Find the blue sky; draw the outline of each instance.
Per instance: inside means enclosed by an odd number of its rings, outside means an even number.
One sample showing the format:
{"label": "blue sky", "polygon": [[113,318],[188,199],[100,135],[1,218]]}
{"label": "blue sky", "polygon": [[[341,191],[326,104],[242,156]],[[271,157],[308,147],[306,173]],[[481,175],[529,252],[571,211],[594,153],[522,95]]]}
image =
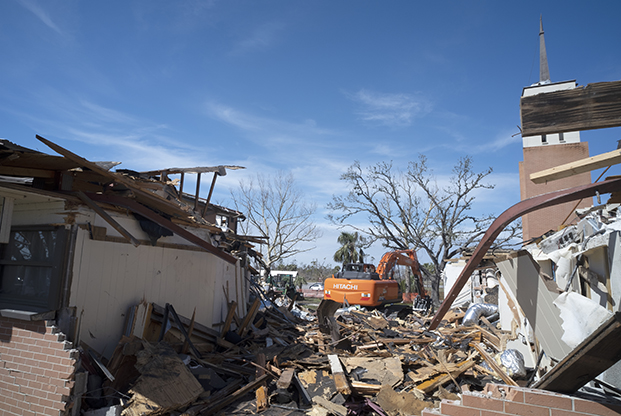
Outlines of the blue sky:
{"label": "blue sky", "polygon": [[[521,89],[538,81],[538,19],[542,13],[552,82],[576,79],[580,85],[621,79],[621,1],[578,2],[418,1],[146,1],[7,0],[0,3],[0,137],[45,152],[54,153],[34,138],[37,133],[88,159],[122,161],[120,168],[143,170],[171,167],[245,165],[245,171],[233,171],[219,180],[213,202],[231,206],[228,191],[249,174],[291,171],[309,199],[318,203],[317,221],[325,231],[318,248],[297,259],[300,263],[328,259],[336,252],[338,231],[325,221],[325,206],[333,194],[346,191],[338,177],[357,159],[365,166],[390,159],[401,168],[424,152],[439,177],[448,175],[460,156],[471,155],[480,170],[491,165],[496,189],[479,195],[477,210],[498,214],[519,200],[518,162],[523,158],[518,130]],[[591,156],[616,149],[620,128],[583,132],[582,141],[589,141]],[[383,250],[378,246],[371,251],[377,261]],[[609,174],[621,174],[616,167]]]}

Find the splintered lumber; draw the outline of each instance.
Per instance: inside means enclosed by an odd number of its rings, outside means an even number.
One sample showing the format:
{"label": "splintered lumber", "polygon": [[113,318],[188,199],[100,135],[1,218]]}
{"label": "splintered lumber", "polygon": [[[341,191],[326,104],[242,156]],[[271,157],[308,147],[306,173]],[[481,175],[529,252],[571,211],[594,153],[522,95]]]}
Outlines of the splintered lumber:
{"label": "splintered lumber", "polygon": [[483,358],[486,362],[497,374],[507,385],[517,386],[518,385],[512,378],[508,376],[496,362],[485,350],[480,344],[476,343],[472,343],[469,345],[477,350],[477,351]]}
{"label": "splintered lumber", "polygon": [[438,375],[418,385],[417,388],[427,394],[431,393],[439,387],[452,381],[456,377],[473,367],[475,364],[475,362],[471,360],[467,360],[462,362],[455,365],[456,369],[454,370],[449,370],[449,373],[438,374]]}
{"label": "splintered lumber", "polygon": [[574,393],[580,388],[616,363],[621,355],[621,312],[616,312],[613,316],[590,335],[551,370],[542,377],[533,387],[566,394]]}
{"label": "splintered lumber", "polygon": [[338,392],[345,395],[351,395],[351,388],[344,372],[343,368],[337,355],[331,353],[328,357],[335,385]]}
{"label": "splintered lumber", "polygon": [[295,371],[293,368],[289,368],[285,370],[284,370],[281,375],[278,381],[277,382],[277,388],[282,389],[287,389],[292,381],[295,373]]}
{"label": "splintered lumber", "polygon": [[[264,381],[257,389],[255,393],[256,397],[256,409],[258,413],[264,410],[268,407],[268,402],[267,385]],[[257,363],[256,376],[257,379],[266,374],[265,368],[266,362],[266,357],[264,353],[258,353],[256,359]]]}
{"label": "splintered lumber", "polygon": [[242,336],[243,337],[249,324],[251,323],[255,316],[257,312],[260,305],[260,299],[257,297],[253,303],[250,309],[246,315],[240,327],[237,331],[238,335]]}
{"label": "splintered lumber", "polygon": [[88,206],[92,209],[117,231],[128,241],[132,243],[135,247],[139,247],[140,243],[135,237],[106,212],[93,201],[85,195],[83,191],[79,190],[81,191],[77,191],[77,196]]}
{"label": "splintered lumber", "polygon": [[378,394],[380,391],[382,386],[378,384],[374,384],[357,381],[352,381],[351,386],[354,391],[359,394],[365,395],[371,395]]}
{"label": "splintered lumber", "polygon": [[193,330],[194,328],[195,320],[196,308],[194,308],[193,312],[189,326],[187,333],[188,337],[185,341],[182,348],[181,353],[186,354],[189,347],[189,341],[192,335]]}
{"label": "splintered lumber", "polygon": [[236,311],[237,303],[236,301],[231,301],[233,302],[230,302],[229,308],[225,322],[221,330],[221,336],[224,337],[229,330],[234,316],[235,316]]}
{"label": "splintered lumber", "polygon": [[233,393],[229,396],[222,399],[212,404],[208,407],[202,410],[201,414],[214,414],[228,405],[238,400],[251,391],[259,386],[264,382],[272,376],[268,372],[262,376],[247,384]]}
{"label": "splintered lumber", "polygon": [[331,402],[325,398],[321,396],[315,396],[312,400],[314,404],[321,406],[327,410],[332,414],[339,416],[347,416],[347,407]]}
{"label": "splintered lumber", "polygon": [[584,87],[578,87],[574,89],[542,93],[535,95],[522,97],[520,101],[522,132],[522,136],[531,136],[564,132],[577,131],[621,126],[621,81],[613,81],[588,84]]}

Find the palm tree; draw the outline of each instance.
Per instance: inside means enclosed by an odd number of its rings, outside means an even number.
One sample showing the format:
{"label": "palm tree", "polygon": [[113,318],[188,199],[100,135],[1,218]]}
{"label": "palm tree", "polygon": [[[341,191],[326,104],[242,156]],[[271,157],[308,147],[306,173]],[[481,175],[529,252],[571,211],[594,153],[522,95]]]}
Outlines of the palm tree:
{"label": "palm tree", "polygon": [[348,263],[364,262],[364,253],[361,246],[359,245],[364,244],[364,238],[359,236],[358,232],[351,233],[345,232],[341,232],[341,233],[337,240],[341,247],[334,253],[334,261],[339,262],[343,264]]}

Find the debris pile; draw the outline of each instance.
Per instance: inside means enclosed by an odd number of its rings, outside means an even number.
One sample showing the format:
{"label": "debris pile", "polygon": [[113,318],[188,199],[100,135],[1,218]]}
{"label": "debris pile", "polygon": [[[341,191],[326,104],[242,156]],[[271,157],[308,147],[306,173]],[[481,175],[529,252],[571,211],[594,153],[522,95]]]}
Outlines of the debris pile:
{"label": "debris pile", "polygon": [[[82,370],[105,380],[99,388],[90,385],[81,397],[74,397],[86,415],[95,415],[98,407],[113,409],[113,414],[128,416],[173,414],[177,415],[242,414],[291,415],[408,415],[419,414],[425,408],[438,407],[442,399],[456,400],[463,391],[481,391],[487,383],[496,381],[516,386],[515,378],[524,380],[526,372],[513,370],[511,359],[502,358],[508,334],[498,330],[483,314],[468,326],[460,324],[467,311],[457,309],[448,314],[439,330],[429,331],[425,327],[430,318],[412,311],[412,306],[388,309],[383,313],[353,307],[339,310],[329,326],[337,326],[323,332],[316,321],[301,319],[295,315],[313,315],[311,311],[282,297],[273,302],[257,297],[244,318],[236,318],[234,303],[219,332],[177,314],[171,305],[162,306],[143,302],[132,309],[124,334],[110,360],[102,360],[101,367],[82,365]],[[90,400],[95,390],[101,391],[99,401]],[[82,354],[86,359],[93,354]]]}

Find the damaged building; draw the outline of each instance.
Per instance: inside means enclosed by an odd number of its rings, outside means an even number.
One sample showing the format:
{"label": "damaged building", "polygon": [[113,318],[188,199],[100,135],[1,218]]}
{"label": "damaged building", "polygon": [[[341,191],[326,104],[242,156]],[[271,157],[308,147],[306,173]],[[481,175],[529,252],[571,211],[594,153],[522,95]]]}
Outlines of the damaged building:
{"label": "damaged building", "polygon": [[[41,137],[36,137],[62,156],[53,156],[19,146],[5,140],[0,141],[0,192],[1,214],[0,232],[2,273],[0,279],[0,409],[7,414],[36,414],[57,415],[70,408],[79,346],[97,353],[100,358],[109,359],[120,338],[133,306],[145,302],[173,305],[181,316],[195,315],[195,320],[209,326],[224,321],[229,309],[228,300],[235,302],[239,317],[246,314],[250,268],[248,257],[255,254],[248,242],[236,233],[237,222],[243,219],[242,213],[209,203],[217,177],[239,167],[205,167],[185,169],[164,169],[155,172],[109,171],[115,163],[93,163]],[[208,199],[199,198],[201,173],[213,175]],[[184,182],[191,174],[196,181],[196,193],[184,192]]]}

